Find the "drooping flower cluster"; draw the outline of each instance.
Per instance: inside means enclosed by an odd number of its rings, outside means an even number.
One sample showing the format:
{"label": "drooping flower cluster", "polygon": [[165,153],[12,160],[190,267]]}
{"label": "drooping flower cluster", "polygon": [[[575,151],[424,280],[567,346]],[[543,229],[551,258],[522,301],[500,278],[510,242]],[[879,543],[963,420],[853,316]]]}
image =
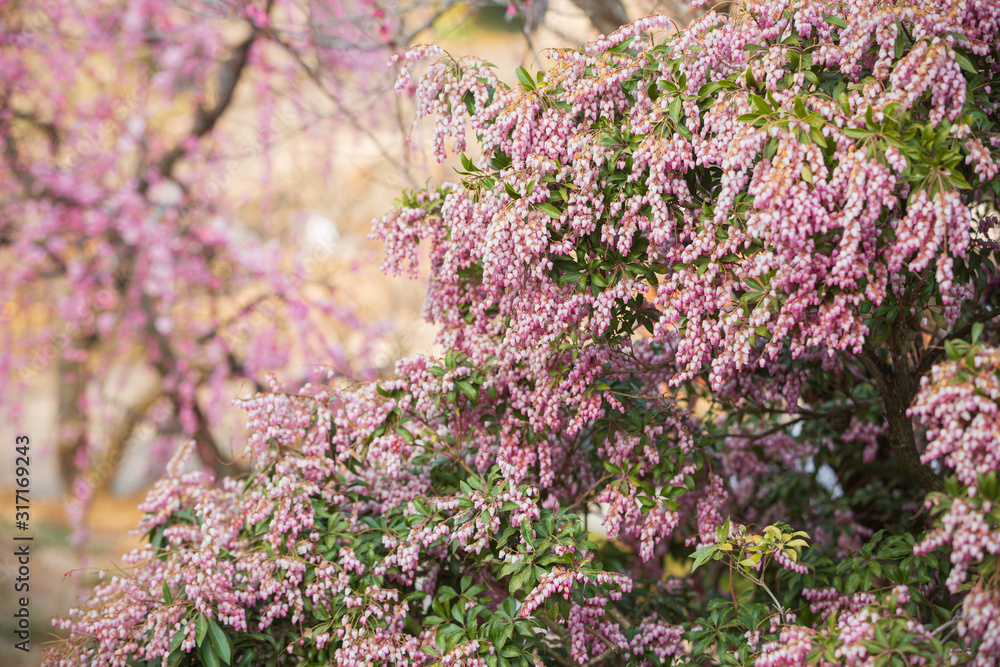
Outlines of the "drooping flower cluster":
{"label": "drooping flower cluster", "polygon": [[754,667],[793,667],[804,664],[812,648],[811,633],[808,629],[797,626],[787,626],[782,629],[777,641],[767,643],[761,647],[761,654],[754,663]]}
{"label": "drooping flower cluster", "polygon": [[924,378],[921,390],[909,413],[928,422],[928,446],[920,457],[925,464],[939,459],[953,471],[962,484],[976,486],[977,476],[1000,470],[1000,366],[1000,349],[992,347],[981,347],[970,352],[971,358],[962,361],[954,360],[934,367],[930,375]]}
{"label": "drooping flower cluster", "polygon": [[958,359],[958,349],[952,347],[952,360],[934,367],[929,377],[925,377],[919,394],[910,411],[927,422],[929,443],[922,456],[924,462],[940,459],[954,471],[959,484],[949,489],[949,498],[929,498],[927,502],[940,515],[936,527],[915,547],[915,553],[930,553],[943,545],[950,549],[950,560],[954,567],[946,582],[950,591],[957,592],[966,584],[969,569],[992,557],[1000,556],[1000,524],[995,511],[1000,495],[996,481],[1000,463],[1000,352],[996,347],[972,345],[964,358]]}

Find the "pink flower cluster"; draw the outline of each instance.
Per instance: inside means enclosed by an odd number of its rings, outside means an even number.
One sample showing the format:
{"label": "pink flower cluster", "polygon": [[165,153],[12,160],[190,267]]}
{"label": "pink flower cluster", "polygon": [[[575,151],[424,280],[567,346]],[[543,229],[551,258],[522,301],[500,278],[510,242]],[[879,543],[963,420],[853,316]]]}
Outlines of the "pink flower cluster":
{"label": "pink flower cluster", "polygon": [[994,578],[992,585],[976,584],[963,601],[957,632],[969,642],[980,642],[978,649],[969,664],[973,667],[988,667],[1000,661],[1000,595]]}
{"label": "pink flower cluster", "polygon": [[626,575],[601,571],[591,572],[578,569],[568,569],[562,566],[557,566],[544,574],[536,586],[523,601],[519,613],[521,617],[528,617],[552,595],[562,595],[564,599],[569,599],[575,584],[593,583],[599,586],[609,585],[614,587],[608,594],[609,599],[613,600],[620,599],[622,592],[630,592],[632,587],[632,580]]}
{"label": "pink flower cluster", "polygon": [[1000,349],[983,346],[970,350],[971,359],[945,362],[934,367],[929,377],[923,378],[921,390],[908,413],[922,418],[928,425],[927,435],[929,442],[921,457],[925,464],[939,459],[954,471],[958,480],[968,492],[967,496],[954,498],[935,526],[914,549],[915,553],[926,554],[942,546],[948,546],[953,567],[946,583],[951,591],[958,592],[965,583],[969,568],[983,561],[987,556],[1000,554],[1000,536],[991,516],[993,500],[978,497],[978,476],[996,472],[1000,466]]}
{"label": "pink flower cluster", "polygon": [[[862,592],[849,595],[839,593],[834,589],[805,589],[802,596],[810,602],[810,610],[820,615],[820,619],[836,618],[835,624],[831,622],[829,631],[837,636],[838,644],[835,653],[841,664],[853,667],[868,667],[874,664],[875,656],[869,644],[876,638],[876,626],[881,625],[882,634],[891,632],[890,625],[901,624],[903,630],[919,639],[916,643],[929,641],[934,634],[906,612],[906,606],[910,601],[910,591],[907,585],[897,585],[887,592]],[[910,659],[913,665],[928,665],[927,659],[919,655],[912,655]],[[818,634],[829,632],[822,628]],[[825,665],[830,664],[822,660],[819,664]],[[895,609],[894,615],[890,610]]]}
{"label": "pink flower cluster", "polygon": [[654,614],[653,616],[643,619],[635,636],[629,643],[628,651],[640,665],[648,665],[652,663],[641,658],[650,653],[656,656],[661,662],[665,662],[668,657],[675,660],[674,664],[684,664],[685,654],[685,649],[682,637],[684,630],[682,626],[671,624],[664,621]]}
{"label": "pink flower cluster", "polygon": [[929,375],[922,379],[921,390],[907,413],[926,421],[928,444],[920,458],[925,464],[938,459],[953,470],[962,484],[975,486],[977,475],[1000,470],[1000,348],[982,347],[974,352],[974,366],[970,367],[959,361],[947,362],[935,366]]}
{"label": "pink flower cluster", "polygon": [[[506,88],[479,62],[438,61],[416,91],[420,113],[439,116],[436,154],[470,122],[484,150],[461,184],[404,194],[404,206],[375,222],[373,234],[386,242],[386,269],[415,275],[421,240],[430,241],[431,279],[424,313],[439,326],[444,358],[400,361],[394,379],[341,394],[318,389],[290,396],[279,389],[247,400],[255,474],[244,484],[211,489],[176,463],[173,478],[153,490],[145,529],[161,532],[168,551],[145,550],[137,575],[102,586],[64,625],[115,660],[162,657],[175,636],[192,649],[191,609],[220,622],[227,632],[274,631],[287,639],[286,652],[322,646],[336,664],[483,664],[491,651],[468,618],[457,639],[458,611],[508,614],[522,642],[549,647],[557,635],[573,661],[585,664],[609,650],[637,663],[698,660],[682,637],[689,624],[668,624],[673,608],[621,621],[623,595],[643,592],[637,574],[596,570],[582,536],[550,520],[604,501],[608,534],[636,545],[635,567],[649,567],[681,524],[699,547],[716,545],[730,499],[748,503],[761,496],[758,480],[778,467],[798,471],[837,439],[753,431],[764,417],[745,418],[734,432],[696,441],[692,413],[714,388],[725,420],[768,404],[808,411],[799,388],[815,389],[803,363],[837,375],[855,362],[833,357],[869,342],[870,307],[908,298],[907,275],[926,281],[952,321],[969,289],[958,280],[970,239],[969,200],[949,187],[913,188],[913,152],[880,147],[869,127],[899,110],[957,121],[967,105],[958,42],[996,39],[998,10],[982,0],[949,5],[929,0],[925,12],[865,1],[848,29],[836,29],[845,8],[834,2],[761,0],[744,4],[754,20],[726,20],[711,11],[681,35],[656,47],[607,51],[662,18],[624,29],[583,53],[555,52],[547,76]],[[929,425],[924,460],[953,468],[972,494],[953,499],[939,526],[914,550],[918,555],[947,544],[952,554],[951,592],[961,592],[971,567],[1000,551],[986,500],[975,493],[976,476],[997,469],[998,352],[978,347],[972,365],[944,364],[925,384],[911,412]],[[906,614],[910,589],[845,595],[828,588],[802,594],[829,624],[824,630],[798,627],[790,610],[744,635],[762,667],[802,664],[821,638],[836,641],[836,662],[855,667],[872,663],[869,647],[889,625],[930,644],[931,632]],[[783,528],[772,525],[761,536],[733,522],[724,541],[754,583],[771,561],[794,574],[807,573]],[[956,631],[994,651],[996,590],[981,580],[967,597]],[[874,459],[883,427],[857,417],[840,439],[864,444],[866,462]],[[816,94],[806,57],[845,75],[844,95]],[[543,631],[540,611],[554,595],[572,600],[562,630]],[[934,138],[954,151],[993,151],[969,142],[968,124]],[[513,571],[539,578],[536,587],[503,600],[503,578]],[[850,511],[836,506],[827,514],[860,536],[868,531]],[[894,57],[903,28],[917,40],[910,56]],[[796,50],[793,32],[825,40],[817,49]],[[301,630],[311,616],[331,618],[316,638]],[[684,593],[668,583],[638,602],[659,605],[658,592]],[[430,608],[444,622],[414,632]],[[629,316],[651,317],[647,338]],[[469,576],[455,586],[455,563]],[[441,55],[423,48],[402,56]],[[690,379],[671,399],[661,395]]]}
{"label": "pink flower cluster", "polygon": [[800,626],[786,626],[781,629],[778,641],[765,643],[754,663],[754,667],[797,667],[806,663],[806,659],[812,649],[813,633],[811,629]]}
{"label": "pink flower cluster", "polygon": [[953,592],[958,592],[965,583],[969,568],[985,559],[987,554],[994,555],[1000,554],[1000,533],[988,518],[990,508],[988,503],[984,506],[962,498],[954,498],[947,512],[942,515],[937,525],[914,548],[914,554],[927,554],[942,546],[947,546],[950,551],[950,559],[953,567],[946,581],[948,588]]}

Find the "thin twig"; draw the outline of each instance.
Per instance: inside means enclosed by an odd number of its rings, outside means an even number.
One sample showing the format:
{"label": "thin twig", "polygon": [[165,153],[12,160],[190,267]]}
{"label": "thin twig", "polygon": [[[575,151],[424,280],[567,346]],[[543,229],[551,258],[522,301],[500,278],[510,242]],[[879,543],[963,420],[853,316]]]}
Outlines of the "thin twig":
{"label": "thin twig", "polygon": [[589,662],[584,663],[582,667],[594,667],[617,653],[617,649],[613,650],[610,649],[588,661]]}
{"label": "thin twig", "polygon": [[930,636],[934,636],[946,629],[957,624],[960,618],[956,617],[948,621],[931,631]]}
{"label": "thin twig", "polygon": [[614,645],[611,641],[606,638],[591,627],[587,625],[583,625],[584,629],[589,633],[598,639],[608,647],[610,651],[614,652],[618,652],[618,647]]}

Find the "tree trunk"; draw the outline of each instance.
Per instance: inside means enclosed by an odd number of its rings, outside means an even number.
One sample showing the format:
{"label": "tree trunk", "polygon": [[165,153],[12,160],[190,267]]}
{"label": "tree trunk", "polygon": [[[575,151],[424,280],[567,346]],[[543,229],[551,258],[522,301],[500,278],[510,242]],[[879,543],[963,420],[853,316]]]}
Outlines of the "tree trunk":
{"label": "tree trunk", "polygon": [[136,429],[142,422],[148,412],[163,395],[159,381],[155,386],[135,403],[127,408],[126,412],[114,433],[109,444],[107,452],[100,465],[92,471],[95,487],[98,494],[109,492],[112,483],[117,473],[127,445]]}
{"label": "tree trunk", "polygon": [[926,491],[942,491],[944,487],[942,479],[927,466],[922,463],[916,445],[912,419],[906,413],[918,390],[919,380],[914,377],[914,372],[900,342],[890,334],[890,348],[893,352],[892,363],[884,362],[870,349],[864,350],[859,358],[875,379],[884,403],[888,425],[887,438],[892,449],[901,463],[904,473]]}
{"label": "tree trunk", "polygon": [[244,472],[234,461],[224,461],[208,425],[208,419],[195,399],[193,409],[197,422],[197,427],[194,435],[196,450],[200,459],[205,466],[214,472],[217,482],[225,476],[236,476]]}
{"label": "tree trunk", "polygon": [[[892,449],[901,462],[904,472],[926,491],[944,491],[944,484],[940,477],[921,461],[916,446],[912,418],[906,412],[916,393],[909,385],[908,378],[898,378],[895,374],[890,377],[886,387],[880,387],[884,402],[888,425],[887,438]],[[906,364],[905,359],[901,363]]]}
{"label": "tree trunk", "polygon": [[85,362],[67,361],[60,354],[57,364],[58,397],[59,401],[57,421],[58,464],[62,484],[65,494],[72,494],[74,483],[80,472],[79,461],[86,449],[88,424],[86,414],[81,408],[81,402],[84,398],[88,381],[88,373]]}

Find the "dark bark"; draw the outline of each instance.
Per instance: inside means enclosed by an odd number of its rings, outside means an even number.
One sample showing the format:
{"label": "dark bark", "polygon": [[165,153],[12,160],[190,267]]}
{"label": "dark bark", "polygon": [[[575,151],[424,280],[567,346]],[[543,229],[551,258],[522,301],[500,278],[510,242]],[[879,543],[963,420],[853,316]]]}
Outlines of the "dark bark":
{"label": "dark bark", "polygon": [[942,479],[927,466],[922,463],[917,449],[912,419],[906,413],[919,388],[919,377],[911,367],[906,354],[902,352],[903,344],[890,335],[890,349],[895,352],[892,363],[881,360],[871,349],[865,349],[859,358],[874,378],[883,399],[888,426],[887,440],[899,460],[904,473],[925,491],[942,491],[944,487]]}
{"label": "dark bark", "polygon": [[87,418],[79,406],[86,390],[87,382],[87,371],[84,363],[66,360],[60,355],[57,364],[57,381],[59,402],[57,424],[58,460],[60,476],[65,494],[72,493],[75,480],[79,473],[78,458],[85,449],[87,440]]}
{"label": "dark bark", "polygon": [[222,477],[228,476],[232,477],[237,476],[245,471],[233,461],[223,459],[215,439],[209,428],[207,417],[195,399],[193,410],[197,424],[194,436],[196,450],[200,459],[205,466],[213,471],[217,481],[221,481]]}
{"label": "dark bark", "polygon": [[[232,103],[235,91],[247,67],[251,49],[260,32],[258,28],[252,27],[249,36],[234,48],[228,60],[222,65],[217,74],[217,102],[211,109],[199,105],[190,134],[191,137],[201,138],[211,133],[216,124]],[[170,177],[177,162],[186,152],[181,142],[162,157],[158,166],[159,173],[165,177]],[[144,178],[139,184],[138,190],[142,195],[148,191],[149,183]],[[268,0],[265,12],[270,13],[275,0]]]}
{"label": "dark bark", "polygon": [[880,387],[885,403],[886,418],[888,423],[887,437],[890,445],[902,465],[904,472],[926,491],[943,491],[944,487],[941,478],[928,467],[921,462],[916,446],[912,418],[905,413],[916,393],[893,377],[885,388]]}
{"label": "dark bark", "polygon": [[[215,106],[209,109],[199,105],[190,135],[199,138],[209,134],[231,103],[236,87],[247,64],[251,46],[256,36],[256,30],[250,36],[236,47],[229,59],[220,70],[218,76],[218,100]],[[158,168],[160,175],[168,177],[172,174],[175,164],[186,152],[182,145],[178,144],[161,158]],[[138,191],[143,194],[149,189],[148,181],[144,180],[139,185]]]}

